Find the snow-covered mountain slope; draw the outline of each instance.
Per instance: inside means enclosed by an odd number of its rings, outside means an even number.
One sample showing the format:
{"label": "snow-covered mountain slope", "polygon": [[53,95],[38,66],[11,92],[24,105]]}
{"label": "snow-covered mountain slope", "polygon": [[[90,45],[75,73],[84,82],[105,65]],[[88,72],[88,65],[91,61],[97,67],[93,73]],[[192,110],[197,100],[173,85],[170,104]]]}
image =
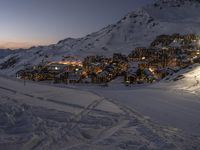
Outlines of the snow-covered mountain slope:
{"label": "snow-covered mountain slope", "polygon": [[170,86],[172,90],[173,89],[185,90],[191,93],[195,94],[199,96],[200,84],[200,65],[198,64],[194,64],[170,76],[165,78],[163,81],[166,85],[166,82],[170,84],[167,86]]}
{"label": "snow-covered mountain slope", "polygon": [[11,54],[16,53],[16,52],[9,49],[0,49],[0,59],[1,59]]}
{"label": "snow-covered mountain slope", "polygon": [[69,38],[60,41],[56,44],[54,44],[47,46],[43,46],[35,47],[31,48],[24,52],[19,53],[8,57],[0,61],[0,64],[15,56],[19,59],[13,67],[3,71],[5,73],[15,72],[21,68],[22,64],[28,64],[32,65],[40,63],[42,61],[46,61],[66,59],[82,59],[86,56],[91,55],[112,55],[113,53],[120,52],[127,54],[135,47],[144,46],[148,46],[154,39],[157,35],[164,34],[183,33],[181,34],[190,33],[200,34],[200,14],[198,13],[200,10],[200,2],[197,0],[158,0],[152,4],[139,9],[135,11],[128,14],[115,24],[107,26],[99,31],[90,34],[82,38],[75,39]]}

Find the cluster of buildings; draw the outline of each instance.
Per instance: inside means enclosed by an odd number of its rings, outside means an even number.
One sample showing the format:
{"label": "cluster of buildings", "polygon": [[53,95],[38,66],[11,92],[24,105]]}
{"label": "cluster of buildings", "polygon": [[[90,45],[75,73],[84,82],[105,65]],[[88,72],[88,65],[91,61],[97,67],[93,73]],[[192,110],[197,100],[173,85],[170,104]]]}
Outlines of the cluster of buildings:
{"label": "cluster of buildings", "polygon": [[177,71],[194,63],[200,62],[200,44],[198,36],[193,34],[184,35],[176,34],[171,35],[161,35],[156,38],[151,44],[148,48],[144,47],[140,47],[136,48],[128,55],[124,55],[120,53],[115,53],[112,57],[98,56],[90,56],[86,57],[83,61],[70,61],[50,62],[44,65],[35,66],[31,68],[22,70],[17,73],[17,77],[23,79],[39,81],[47,80],[51,80],[55,82],[72,83],[96,83],[100,84],[109,82],[118,77],[122,77],[124,83],[128,84],[139,83],[151,83],[161,79],[168,75],[172,74]]}
{"label": "cluster of buildings", "polygon": [[122,75],[128,68],[128,60],[126,55],[123,55],[119,53],[115,53],[112,58],[108,58],[103,56],[89,56],[84,59],[83,64],[84,64],[84,68],[88,76],[87,76],[91,81],[93,83],[106,83],[116,78],[117,77]]}
{"label": "cluster of buildings", "polygon": [[82,62],[76,61],[60,61],[58,62],[50,62],[42,65],[34,66],[33,67],[24,69],[17,72],[16,76],[21,79],[37,81],[43,81],[47,80],[56,82],[56,83],[60,82],[67,83],[76,83],[80,82],[81,78],[83,78],[84,74]]}
{"label": "cluster of buildings", "polygon": [[172,74],[177,71],[194,63],[199,63],[200,61],[200,37],[196,35],[192,34],[182,35],[178,34],[175,34],[171,35],[161,35],[156,38],[151,44],[149,48],[143,47],[139,47],[134,49],[128,56],[128,61],[137,64],[137,65],[128,69],[132,71],[127,71],[127,76],[126,78],[127,82],[133,83],[134,82],[151,82],[162,79],[168,75]]}

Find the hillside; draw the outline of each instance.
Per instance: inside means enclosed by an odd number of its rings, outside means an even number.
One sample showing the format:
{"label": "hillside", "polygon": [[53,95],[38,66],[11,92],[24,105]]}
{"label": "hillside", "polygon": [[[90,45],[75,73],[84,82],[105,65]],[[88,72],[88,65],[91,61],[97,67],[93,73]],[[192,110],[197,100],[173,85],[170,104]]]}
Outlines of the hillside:
{"label": "hillside", "polygon": [[200,34],[200,16],[198,12],[200,11],[200,2],[197,0],[192,1],[190,0],[159,0],[154,3],[150,5],[146,6],[128,14],[116,23],[108,26],[104,28],[99,31],[92,33],[82,38],[77,39],[69,38],[60,41],[56,44],[54,44],[47,46],[32,47],[24,52],[20,52],[16,54],[12,55],[0,60],[0,64],[8,60],[14,56],[18,61],[11,67],[6,68],[0,73],[12,74],[18,70],[21,69],[23,64],[30,65],[34,65],[39,63],[43,61],[62,60],[71,59],[82,59],[86,56],[91,55],[104,55],[109,56],[117,52],[121,52],[128,55],[133,48],[143,46],[149,46],[155,37],[162,34],[168,34],[179,33],[184,34],[189,33]]}
{"label": "hillside", "polygon": [[9,49],[0,49],[0,59],[1,59],[11,54],[15,53],[16,52]]}
{"label": "hillside", "polygon": [[164,84],[168,83],[168,87],[169,86],[173,89],[180,89],[199,96],[200,84],[200,68],[199,64],[194,64],[170,76],[165,78],[162,82],[166,83]]}

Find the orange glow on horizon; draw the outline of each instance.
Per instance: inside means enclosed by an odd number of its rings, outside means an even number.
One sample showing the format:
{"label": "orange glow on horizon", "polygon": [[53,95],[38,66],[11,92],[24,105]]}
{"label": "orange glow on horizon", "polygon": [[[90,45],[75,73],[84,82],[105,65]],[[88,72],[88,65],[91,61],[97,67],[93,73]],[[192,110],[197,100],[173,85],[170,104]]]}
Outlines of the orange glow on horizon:
{"label": "orange glow on horizon", "polygon": [[[7,40],[0,39],[0,48],[3,49],[8,49],[6,48],[12,49],[25,48],[29,48],[35,46],[44,45],[48,45],[52,44],[57,43],[57,40],[55,39],[48,38],[50,39],[40,39],[42,40],[38,39],[37,40],[35,39],[31,39],[33,40],[26,41],[22,39],[12,39],[11,41]],[[32,42],[29,42],[30,41]]]}
{"label": "orange glow on horizon", "polygon": [[9,49],[7,48],[12,49],[25,48],[29,48],[33,46],[34,45],[29,43],[25,43],[11,42],[8,42],[4,43],[0,43],[0,48],[3,49]]}

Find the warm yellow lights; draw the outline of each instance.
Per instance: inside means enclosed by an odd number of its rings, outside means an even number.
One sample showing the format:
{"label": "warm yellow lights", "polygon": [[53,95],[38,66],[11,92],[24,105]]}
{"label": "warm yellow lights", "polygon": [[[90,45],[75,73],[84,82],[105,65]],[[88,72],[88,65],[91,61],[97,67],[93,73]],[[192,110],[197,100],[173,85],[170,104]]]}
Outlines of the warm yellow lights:
{"label": "warm yellow lights", "polygon": [[200,48],[200,40],[198,40],[197,43]]}
{"label": "warm yellow lights", "polygon": [[57,62],[50,62],[49,65],[54,64],[59,64],[68,65],[77,66],[81,66],[82,68],[83,65],[81,61],[59,61]]}
{"label": "warm yellow lights", "polygon": [[155,71],[151,68],[148,69],[152,72]]}
{"label": "warm yellow lights", "polygon": [[198,56],[194,56],[193,59],[199,58],[198,57]]}
{"label": "warm yellow lights", "polygon": [[145,60],[146,58],[147,57],[142,57],[142,60]]}

